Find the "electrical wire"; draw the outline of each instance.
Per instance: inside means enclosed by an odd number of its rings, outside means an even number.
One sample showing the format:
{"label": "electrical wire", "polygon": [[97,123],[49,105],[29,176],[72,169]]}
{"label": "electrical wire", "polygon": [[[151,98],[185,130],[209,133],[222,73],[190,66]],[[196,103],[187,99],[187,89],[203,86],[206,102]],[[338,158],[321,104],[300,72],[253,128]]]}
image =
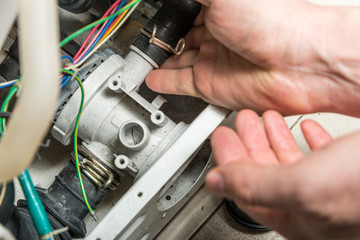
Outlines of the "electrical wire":
{"label": "electrical wire", "polygon": [[98,44],[86,57],[79,62],[80,63],[75,64],[75,67],[79,67],[80,66],[93,54],[98,51],[99,48],[108,40],[109,40],[126,21],[132,13],[136,8],[141,0],[136,0],[135,6],[129,10],[129,13],[125,15],[126,16],[119,21],[121,21],[105,38],[99,43]]}
{"label": "electrical wire", "polygon": [[8,81],[1,83],[0,84],[0,89],[3,89],[14,85],[17,80],[10,80],[12,81]]}
{"label": "electrical wire", "polygon": [[[9,109],[8,108],[9,103],[13,97],[16,93],[18,88],[17,86],[13,86],[10,91],[3,103],[3,104],[0,110],[1,112],[5,112]],[[6,119],[4,118],[3,117],[0,123],[0,131],[1,133],[5,131],[6,129]]]}
{"label": "electrical wire", "polygon": [[[82,45],[74,57],[74,59],[77,59],[78,57],[82,52],[82,51],[85,47],[87,43],[90,39],[91,37],[95,32],[99,26],[100,25],[98,25],[94,27],[86,39],[83,43]],[[117,0],[105,13],[102,17],[101,19],[102,19],[108,16],[111,11],[121,2],[121,0]]]}
{"label": "electrical wire", "polygon": [[[109,25],[110,25],[114,18],[111,18],[111,19],[107,21],[102,25],[100,29],[85,49],[84,51],[80,52],[77,53],[74,58],[76,63],[80,60],[91,51],[94,45],[94,42],[97,42],[102,37],[104,31],[107,31]],[[115,2],[112,6],[113,8],[111,12],[110,13],[112,14],[116,12],[118,10],[122,8],[126,1],[127,0],[123,0],[119,6],[119,4],[115,5]],[[121,0],[117,1],[120,2]],[[101,34],[101,37],[100,36]],[[84,44],[83,45],[84,47]]]}
{"label": "electrical wire", "polygon": [[[113,17],[108,21],[104,23],[102,27],[98,32],[97,34],[88,46],[80,56],[76,59],[76,63],[82,60],[86,55],[90,53],[92,49],[93,49],[106,33],[109,29],[110,25],[111,27],[116,17]],[[123,0],[117,7],[116,10],[114,7],[113,12],[115,12],[121,9],[124,5],[126,1],[127,0]],[[126,11],[117,17],[122,16],[127,13],[128,10],[126,10]]]}
{"label": "electrical wire", "polygon": [[[119,23],[123,18],[125,15],[129,10],[126,10],[125,14],[118,17],[115,22],[111,25],[109,29],[106,33],[102,38],[101,41],[105,41],[104,40],[108,35],[114,31],[114,29]],[[132,11],[131,13],[128,15],[131,15]],[[132,8],[134,9],[137,7]]]}
{"label": "electrical wire", "polygon": [[11,112],[0,112],[0,118],[10,118],[11,116]]}
{"label": "electrical wire", "polygon": [[122,13],[128,9],[129,9],[141,1],[142,0],[133,0],[133,1],[129,3],[114,14],[102,19],[100,19],[82,28],[74,33],[70,35],[66,38],[60,42],[59,46],[62,47],[79,35],[96,26],[103,23],[112,18]]}
{"label": "electrical wire", "polygon": [[82,111],[84,105],[85,93],[83,85],[81,81],[78,76],[74,75],[74,73],[68,70],[63,68],[62,72],[69,74],[74,77],[77,81],[81,90],[81,101],[78,113],[75,124],[74,131],[73,145],[74,149],[75,162],[78,176],[79,180],[80,186],[84,200],[85,203],[89,211],[92,216],[95,216],[94,210],[93,210],[88,201],[81,174],[80,165],[78,155],[78,144],[77,140],[79,123],[81,117]]}
{"label": "electrical wire", "polygon": [[[64,75],[64,74],[60,76],[61,80],[60,85],[61,83],[60,88],[61,89],[70,81],[71,77],[72,76],[68,74]],[[68,59],[73,65],[74,63],[74,61],[72,57],[68,56],[62,56],[61,58],[62,60],[64,59]]]}
{"label": "electrical wire", "polygon": [[69,76],[65,75],[65,77],[64,75],[61,81],[60,89],[61,89],[70,81],[71,77],[69,74]]}
{"label": "electrical wire", "polygon": [[67,59],[72,63],[74,63],[73,58],[72,58],[69,56],[63,56],[62,55],[61,60]]}
{"label": "electrical wire", "polygon": [[[113,14],[98,20],[82,28],[69,36],[60,42],[59,46],[62,47],[79,35],[92,28],[94,33],[100,24],[101,24],[111,20],[110,24],[106,23],[98,36],[94,42],[95,44],[94,48],[89,52],[85,53],[83,58],[74,66],[76,67],[80,66],[94,53],[109,39],[113,36],[116,31],[122,26],[141,1],[142,0],[133,0]],[[61,71],[69,76],[64,76],[61,87],[65,86],[72,76],[76,79],[81,90],[81,102],[75,124],[74,131],[74,152],[77,172],[84,201],[91,215],[95,218],[95,213],[88,201],[81,174],[78,153],[78,145],[77,140],[79,123],[84,103],[85,95],[84,87],[79,77],[70,70],[62,68]],[[7,112],[10,101],[17,92],[18,88],[15,84],[16,80],[15,79],[12,83],[0,84],[0,89],[7,87],[12,86],[6,98],[1,107],[0,112]],[[0,115],[0,134],[6,130],[6,117]],[[64,56],[60,59],[69,59],[73,63],[75,62],[70,56]],[[114,3],[113,8],[117,7]],[[110,13],[112,9],[107,11]],[[99,35],[103,32],[103,36]],[[90,38],[88,36],[87,42]],[[113,20],[117,17],[116,21]],[[125,14],[120,15],[121,13]]]}

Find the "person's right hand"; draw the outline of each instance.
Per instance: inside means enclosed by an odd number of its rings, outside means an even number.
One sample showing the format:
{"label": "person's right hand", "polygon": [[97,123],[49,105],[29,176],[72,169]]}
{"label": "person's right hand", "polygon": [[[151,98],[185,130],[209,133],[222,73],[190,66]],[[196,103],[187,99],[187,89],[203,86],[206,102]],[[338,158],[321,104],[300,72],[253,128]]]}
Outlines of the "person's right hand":
{"label": "person's right hand", "polygon": [[330,111],[359,116],[360,102],[359,92],[360,72],[359,47],[360,31],[353,29],[351,25],[360,24],[359,10],[354,8],[340,8],[320,7],[301,0],[276,0],[272,1],[258,0],[200,0],[205,6],[187,37],[187,50],[180,57],[172,57],[158,70],[151,71],[145,82],[152,90],[163,93],[189,95],[199,97],[213,104],[236,110],[246,107],[261,112],[267,109],[274,109],[286,115],[322,111]]}
{"label": "person's right hand", "polygon": [[244,211],[255,220],[277,231],[289,239],[298,239],[302,240],[313,239],[319,240],[340,239],[359,239],[360,233],[360,150],[358,146],[360,141],[360,131],[333,141],[331,136],[316,122],[308,119],[301,123],[301,129],[306,140],[313,152],[303,155],[300,151],[286,123],[281,115],[274,111],[266,111],[263,115],[263,124],[260,120],[258,115],[252,111],[242,110],[238,115],[235,122],[235,131],[226,127],[220,127],[212,133],[211,142],[214,156],[218,165],[207,174],[206,181],[206,186],[214,194],[234,201],[240,209]]}

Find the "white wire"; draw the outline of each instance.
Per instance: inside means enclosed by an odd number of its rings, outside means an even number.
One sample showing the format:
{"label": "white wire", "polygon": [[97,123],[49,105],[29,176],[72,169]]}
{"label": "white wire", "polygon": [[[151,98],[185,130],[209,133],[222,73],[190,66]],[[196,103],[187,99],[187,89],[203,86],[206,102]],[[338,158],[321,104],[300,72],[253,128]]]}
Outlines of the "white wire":
{"label": "white wire", "polygon": [[12,81],[8,81],[1,83],[0,82],[0,87],[6,86],[11,84],[17,81],[18,80],[10,80]]}
{"label": "white wire", "polygon": [[125,22],[133,12],[139,4],[140,2],[136,4],[135,4],[126,15],[115,28],[103,41],[99,44],[84,58],[78,63],[74,66],[77,68],[80,66],[92,55],[108,40],[114,35]]}

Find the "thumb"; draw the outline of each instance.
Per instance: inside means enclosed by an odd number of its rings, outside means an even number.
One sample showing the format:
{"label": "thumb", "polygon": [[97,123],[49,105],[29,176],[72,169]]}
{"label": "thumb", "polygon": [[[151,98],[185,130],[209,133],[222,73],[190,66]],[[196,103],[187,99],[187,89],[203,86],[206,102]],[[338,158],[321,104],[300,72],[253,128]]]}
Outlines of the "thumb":
{"label": "thumb", "polygon": [[259,206],[279,209],[296,208],[300,203],[300,194],[301,188],[299,188],[302,176],[296,173],[295,168],[290,165],[258,165],[253,163],[233,162],[222,166],[219,166],[209,172],[206,178],[206,186],[210,192],[218,196],[224,197],[251,206]]}

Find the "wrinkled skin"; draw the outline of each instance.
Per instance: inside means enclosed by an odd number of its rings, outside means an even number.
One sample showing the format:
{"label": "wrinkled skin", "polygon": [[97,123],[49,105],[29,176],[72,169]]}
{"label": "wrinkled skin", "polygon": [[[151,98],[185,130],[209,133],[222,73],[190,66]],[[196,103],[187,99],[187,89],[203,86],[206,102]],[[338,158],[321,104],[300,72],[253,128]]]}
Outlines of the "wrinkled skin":
{"label": "wrinkled skin", "polygon": [[360,141],[360,133],[356,133],[335,141],[331,137],[322,127],[312,120],[305,120],[301,125],[303,133],[310,147],[314,152],[304,156],[298,148],[285,122],[280,114],[274,111],[268,111],[263,114],[264,130],[257,114],[249,110],[243,110],[238,115],[236,121],[236,131],[220,126],[212,135],[212,145],[218,166],[208,174],[206,181],[207,188],[214,194],[234,200],[241,209],[245,211],[257,221],[274,229],[290,239],[357,239],[360,235],[360,191],[359,187],[360,165],[360,152],[357,147]]}
{"label": "wrinkled skin", "polygon": [[189,95],[201,98],[210,103],[234,110],[250,108],[263,115],[264,129],[254,111],[242,110],[236,120],[236,131],[223,127],[218,128],[212,135],[212,146],[218,165],[207,176],[206,185],[210,192],[235,201],[239,207],[259,222],[272,228],[291,239],[357,239],[360,235],[360,190],[359,186],[360,168],[360,133],[355,133],[334,141],[317,123],[307,120],[302,123],[302,131],[313,152],[305,156],[298,149],[280,113],[287,115],[323,111],[336,112],[360,117],[360,96],[359,92],[360,70],[360,31],[355,26],[360,26],[359,8],[343,7],[319,7],[301,0],[199,0],[204,6],[191,31],[186,37],[187,49],[181,56],[169,58],[160,69],[152,71],[146,78],[147,85],[156,92]]}
{"label": "wrinkled skin", "polygon": [[[344,9],[322,8],[300,0],[280,0],[272,1],[256,0],[252,1],[244,0],[216,0],[202,1],[206,5],[196,21],[195,26],[187,36],[187,50],[180,57],[171,57],[159,70],[151,71],[146,80],[147,85],[156,92],[189,95],[201,98],[211,103],[235,110],[239,110],[245,107],[253,109],[260,113],[267,109],[274,109],[286,115],[322,111],[331,111],[359,116],[360,100],[358,95],[360,74],[359,75],[360,62],[357,51],[344,51],[344,43],[352,40],[353,49],[359,48],[357,41],[352,34],[352,27],[347,35],[343,25],[355,26],[354,14],[359,19],[358,12],[353,9]],[[336,40],[333,35],[339,36]]]}

